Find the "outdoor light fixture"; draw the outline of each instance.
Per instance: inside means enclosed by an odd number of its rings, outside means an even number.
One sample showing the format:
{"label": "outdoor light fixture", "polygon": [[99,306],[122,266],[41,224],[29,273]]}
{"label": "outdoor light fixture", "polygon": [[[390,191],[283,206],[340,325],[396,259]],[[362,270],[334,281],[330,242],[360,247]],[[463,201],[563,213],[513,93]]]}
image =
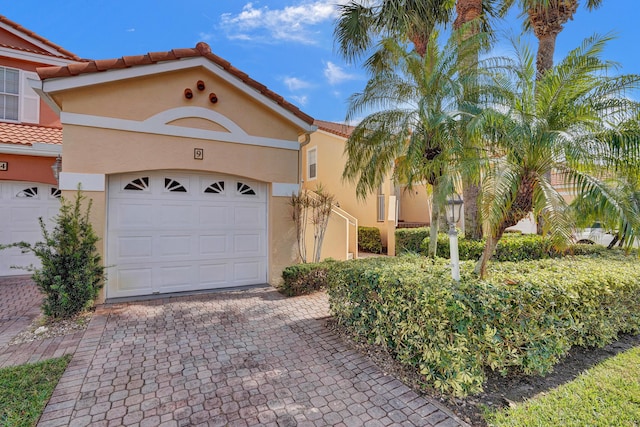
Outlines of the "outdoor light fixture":
{"label": "outdoor light fixture", "polygon": [[60,155],[58,155],[55,161],[51,166],[51,168],[55,179],[59,184],[59,177],[62,167],[62,159]]}
{"label": "outdoor light fixture", "polygon": [[453,280],[458,281],[460,280],[460,274],[458,242],[458,236],[456,227],[456,223],[460,220],[463,203],[461,196],[454,192],[450,197],[447,198],[446,207],[446,215],[449,225],[449,229],[448,233],[450,241],[450,248],[451,272]]}

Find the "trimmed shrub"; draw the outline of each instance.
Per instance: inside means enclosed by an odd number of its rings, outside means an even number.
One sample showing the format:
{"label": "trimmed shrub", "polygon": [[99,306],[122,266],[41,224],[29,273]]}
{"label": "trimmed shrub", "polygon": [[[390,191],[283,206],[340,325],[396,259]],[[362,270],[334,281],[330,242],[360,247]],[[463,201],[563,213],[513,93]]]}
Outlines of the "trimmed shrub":
{"label": "trimmed shrub", "polygon": [[33,244],[21,242],[10,245],[20,247],[23,251],[34,253],[41,261],[41,268],[28,267],[28,270],[34,272],[32,278],[44,295],[42,306],[44,314],[53,318],[70,318],[90,307],[97,296],[105,277],[104,268],[101,264],[101,258],[95,246],[99,239],[93,230],[90,220],[91,200],[83,212],[84,197],[79,189],[73,202],[62,199],[59,213],[55,220],[55,226],[52,232],[47,230],[42,218],[39,219],[44,241]]}
{"label": "trimmed shrub", "polygon": [[491,263],[491,279],[480,281],[472,274],[473,262],[462,263],[462,280],[456,283],[451,280],[448,262],[442,259],[434,260],[413,256],[359,260],[341,264],[329,272],[330,307],[336,319],[356,336],[385,347],[402,363],[410,366],[421,375],[424,383],[444,392],[460,396],[481,391],[486,368],[506,374],[511,371],[528,375],[548,373],[573,345],[601,346],[613,341],[619,333],[640,333],[640,266],[635,259],[614,254],[606,257],[577,257],[520,262]]}
{"label": "trimmed shrub", "polygon": [[327,271],[337,262],[333,260],[326,260],[319,263],[305,263],[293,265],[285,268],[282,273],[283,282],[278,289],[283,294],[287,296],[296,296],[309,294],[327,288]]}
{"label": "trimmed shrub", "polygon": [[[569,246],[563,252],[559,252],[554,249],[549,239],[535,234],[526,234],[510,233],[504,235],[498,243],[492,259],[496,261],[517,261],[543,259],[559,257],[567,255],[578,255],[601,254],[606,253],[607,249],[599,245],[574,244]],[[466,240],[463,236],[459,236],[458,244],[459,250],[459,256],[461,260],[478,260],[483,252],[485,241]],[[448,235],[442,233],[438,235],[437,256],[444,258],[450,258],[449,239]],[[426,256],[430,244],[428,235],[421,244],[421,253]]]}
{"label": "trimmed shrub", "polygon": [[411,253],[420,253],[423,240],[429,236],[429,227],[421,227],[417,228],[399,228],[395,230],[396,246],[396,254]]}
{"label": "trimmed shrub", "polygon": [[381,234],[379,229],[375,227],[370,227],[358,226],[358,246],[359,250],[378,254],[382,253],[382,243]]}

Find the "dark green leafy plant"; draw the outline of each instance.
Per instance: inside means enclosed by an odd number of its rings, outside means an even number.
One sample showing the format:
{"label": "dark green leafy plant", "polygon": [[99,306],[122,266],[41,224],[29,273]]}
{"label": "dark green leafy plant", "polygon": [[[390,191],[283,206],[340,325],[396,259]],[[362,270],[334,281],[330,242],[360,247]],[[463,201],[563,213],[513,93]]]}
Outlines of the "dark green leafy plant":
{"label": "dark green leafy plant", "polygon": [[412,256],[367,259],[340,263],[328,271],[330,307],[334,317],[356,337],[384,347],[401,363],[411,367],[422,376],[424,384],[454,395],[472,394],[481,390],[486,370],[529,375],[547,373],[574,346],[602,346],[615,340],[619,333],[640,333],[640,266],[634,257],[626,257],[615,252],[604,256],[587,256],[529,261],[493,263],[490,280],[479,280],[472,272],[473,262],[462,262],[460,283],[452,281],[447,260]]}
{"label": "dark green leafy plant", "polygon": [[[534,234],[522,234],[508,233],[500,240],[491,259],[498,261],[520,261],[553,258],[569,255],[603,254],[608,250],[604,247],[599,245],[576,244],[570,245],[562,250],[555,249],[550,239]],[[485,241],[469,240],[459,237],[459,256],[461,260],[478,260],[483,252]],[[449,239],[446,234],[439,234],[437,256],[444,258],[450,258]],[[421,245],[421,253],[426,256],[429,245],[429,237],[425,237]]]}
{"label": "dark green leafy plant", "polygon": [[329,269],[336,264],[336,261],[328,259],[318,263],[305,263],[293,265],[285,268],[282,273],[283,283],[279,286],[279,291],[286,296],[296,296],[309,294],[327,288],[327,274]]}
{"label": "dark green leafy plant", "polygon": [[429,236],[430,231],[429,227],[420,227],[418,228],[399,228],[395,230],[396,248],[396,255],[406,253],[421,253],[421,245],[425,238]]}
{"label": "dark green leafy plant", "polygon": [[358,226],[358,246],[359,250],[377,254],[382,253],[382,241],[380,231],[377,227],[370,227]]}
{"label": "dark green leafy plant", "polygon": [[89,220],[91,200],[84,211],[82,202],[86,199],[79,189],[73,202],[62,199],[59,213],[55,220],[55,226],[52,231],[48,231],[41,217],[40,224],[44,241],[33,244],[22,242],[15,243],[6,247],[19,247],[25,252],[32,252],[41,260],[41,268],[27,267],[33,274],[32,278],[44,295],[42,307],[44,314],[53,318],[70,318],[89,307],[95,299],[105,277],[104,268],[101,263],[101,258],[96,249],[96,244],[99,239],[96,235]]}

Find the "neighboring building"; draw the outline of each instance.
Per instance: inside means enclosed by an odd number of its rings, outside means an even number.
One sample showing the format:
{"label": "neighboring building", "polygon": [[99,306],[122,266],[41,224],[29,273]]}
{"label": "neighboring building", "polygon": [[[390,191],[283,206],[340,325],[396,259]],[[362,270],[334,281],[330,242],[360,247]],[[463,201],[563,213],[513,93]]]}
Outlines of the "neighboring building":
{"label": "neighboring building", "polygon": [[[340,208],[355,218],[359,226],[376,227],[380,229],[383,244],[393,255],[395,246],[395,227],[408,227],[427,226],[430,222],[430,197],[424,184],[416,184],[410,189],[394,182],[390,173],[386,178],[378,190],[362,199],[356,198],[355,183],[342,180],[342,174],[346,163],[345,144],[355,127],[338,123],[316,120],[315,124],[319,129],[311,135],[310,142],[303,147],[303,189],[315,190],[320,184],[328,193],[336,195],[336,201]],[[351,258],[350,252],[346,257],[343,249],[344,245],[345,232],[339,233],[331,229],[331,238],[325,239],[325,245],[322,252],[323,258],[329,257],[339,259]],[[345,229],[342,224],[344,220],[333,219],[338,223],[333,228]],[[347,238],[352,239],[351,233],[347,233]],[[389,206],[393,207],[390,213]]]}
{"label": "neighboring building", "polygon": [[[0,245],[21,241],[35,242],[41,238],[38,217],[49,219],[57,213],[59,206],[59,193],[51,166],[61,152],[62,130],[58,116],[31,88],[28,80],[38,80],[35,68],[45,66],[60,66],[73,62],[82,61],[77,56],[0,15]],[[13,269],[12,265],[25,266],[38,262],[31,254],[22,254],[20,250],[14,248],[0,251],[0,276],[28,274],[25,270]]]}
{"label": "neighboring building", "polygon": [[108,269],[103,298],[115,298],[266,283],[278,284],[283,268],[296,262],[295,231],[289,204],[290,194],[298,191],[299,179],[300,146],[315,129],[313,119],[212,52],[207,44],[199,42],[196,47],[37,69],[42,82],[37,91],[59,114],[64,128],[63,142],[64,160],[59,185],[64,194],[72,195],[79,184],[93,202],[92,221],[103,245],[100,249]]}
{"label": "neighboring building", "polygon": [[[351,242],[358,238],[353,226],[345,226],[355,218],[358,226],[376,227],[380,229],[383,245],[388,246],[389,196],[396,196],[392,181],[388,177],[375,194],[371,194],[362,199],[356,197],[355,184],[342,179],[342,174],[346,164],[345,143],[354,128],[346,125],[325,121],[316,120],[317,131],[311,134],[310,142],[302,147],[303,188],[310,190],[315,190],[320,186],[335,197],[335,202],[342,212],[334,212],[331,220],[336,224],[330,224],[327,237],[323,245],[322,258],[346,259],[357,256],[357,249],[351,243],[347,252],[345,248],[345,239]],[[396,201],[391,201],[394,206]]]}

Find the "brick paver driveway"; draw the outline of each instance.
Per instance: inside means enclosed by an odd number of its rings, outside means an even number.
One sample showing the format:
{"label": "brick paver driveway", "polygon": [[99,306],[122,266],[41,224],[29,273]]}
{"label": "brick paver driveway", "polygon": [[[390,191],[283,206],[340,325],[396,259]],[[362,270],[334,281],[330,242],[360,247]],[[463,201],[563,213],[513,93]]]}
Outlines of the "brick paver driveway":
{"label": "brick paver driveway", "polygon": [[249,425],[297,426],[375,426],[398,425],[453,426],[462,424],[444,409],[418,395],[355,352],[325,326],[328,307],[325,294],[286,299],[271,288],[254,288],[246,290],[105,306],[99,308],[72,361],[56,390],[40,421],[41,426],[66,425],[110,426],[115,425],[166,426],[191,425],[244,426]]}
{"label": "brick paver driveway", "polygon": [[10,276],[8,277],[0,277],[0,348],[6,346],[11,339],[29,325],[34,318],[40,313],[40,305],[42,297],[36,285],[31,281],[30,276]]}

